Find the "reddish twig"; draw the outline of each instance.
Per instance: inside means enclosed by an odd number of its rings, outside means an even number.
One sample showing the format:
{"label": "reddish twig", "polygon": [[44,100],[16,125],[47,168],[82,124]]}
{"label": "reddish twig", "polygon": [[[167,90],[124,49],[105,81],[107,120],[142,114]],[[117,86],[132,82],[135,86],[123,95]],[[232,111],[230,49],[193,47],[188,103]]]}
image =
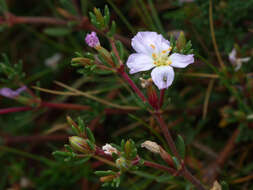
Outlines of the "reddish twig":
{"label": "reddish twig", "polygon": [[148,167],[154,168],[165,171],[173,175],[175,174],[177,170],[172,168],[167,167],[156,163],[155,162],[145,161],[144,160],[144,165]]}
{"label": "reddish twig", "polygon": [[124,70],[123,72],[119,72],[119,73],[126,81],[132,88],[141,99],[144,103],[148,101],[147,100],[145,96],[144,95],[140,90],[130,78],[126,72]]}
{"label": "reddish twig", "polygon": [[[18,24],[43,24],[50,25],[67,26],[69,22],[74,20],[77,21],[77,26],[75,27],[81,29],[86,30],[90,30],[95,31],[100,34],[103,35],[107,34],[106,33],[97,29],[90,23],[89,18],[84,16],[83,18],[74,17],[69,20],[65,20],[57,18],[47,17],[30,17],[20,16],[16,16],[11,13],[5,13],[5,16],[0,16],[0,24],[7,24],[10,26],[12,26]],[[119,40],[127,46],[130,47],[130,41],[129,39],[118,34],[115,34],[115,38]]]}
{"label": "reddish twig", "polygon": [[240,132],[241,131],[237,128],[233,133],[231,137],[230,137],[222,151],[219,154],[217,159],[208,166],[207,167],[205,170],[204,181],[209,184],[212,184],[218,176],[219,171],[221,167],[222,167],[229,157],[229,156],[234,148],[235,146],[235,142]]}
{"label": "reddish twig", "polygon": [[163,104],[164,97],[165,91],[165,89],[162,89],[160,92],[159,104],[159,108],[161,108]]}
{"label": "reddish twig", "polygon": [[48,102],[42,101],[44,102],[41,102],[40,106],[42,107],[46,107],[60,109],[65,109],[80,110],[91,110],[91,107],[86,105],[71,104],[69,103],[56,103]]}
{"label": "reddish twig", "polygon": [[34,109],[31,107],[25,106],[27,107],[18,107],[8,108],[0,109],[0,114],[5,114],[17,112],[26,111]]}
{"label": "reddish twig", "polygon": [[163,134],[172,152],[174,156],[176,156],[179,161],[181,161],[180,155],[179,154],[176,148],[176,146],[168,129],[168,127],[165,123],[160,114],[154,114],[155,118],[159,124]]}

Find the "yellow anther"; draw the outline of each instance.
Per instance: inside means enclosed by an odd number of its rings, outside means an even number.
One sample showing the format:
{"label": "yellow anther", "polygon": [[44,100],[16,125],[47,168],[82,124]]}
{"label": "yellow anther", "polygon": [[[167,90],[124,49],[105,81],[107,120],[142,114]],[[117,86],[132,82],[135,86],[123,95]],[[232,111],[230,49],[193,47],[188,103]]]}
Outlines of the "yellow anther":
{"label": "yellow anther", "polygon": [[152,55],[153,58],[156,58],[157,56],[154,52]]}
{"label": "yellow anther", "polygon": [[163,50],[162,53],[164,54],[168,51],[165,50]]}
{"label": "yellow anther", "polygon": [[155,46],[152,44],[150,44],[151,48],[155,49]]}
{"label": "yellow anther", "polygon": [[169,47],[167,51],[171,51],[172,49],[172,47]]}

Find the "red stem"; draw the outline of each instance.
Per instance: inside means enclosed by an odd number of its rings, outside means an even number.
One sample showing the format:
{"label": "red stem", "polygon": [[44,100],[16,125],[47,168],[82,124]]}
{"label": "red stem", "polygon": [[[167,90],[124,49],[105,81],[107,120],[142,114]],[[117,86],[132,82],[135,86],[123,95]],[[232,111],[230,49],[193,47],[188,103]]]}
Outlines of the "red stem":
{"label": "red stem", "polygon": [[54,108],[63,109],[67,109],[82,110],[89,110],[91,109],[90,106],[82,105],[75,104],[63,103],[57,103],[45,102],[43,101],[40,105],[40,106],[45,107]]}
{"label": "red stem", "polygon": [[177,151],[176,146],[168,129],[168,127],[165,123],[161,116],[162,115],[156,114],[155,113],[155,117],[161,128],[163,134],[172,152],[174,156],[176,156],[179,161],[181,161],[181,159],[179,153]]}
{"label": "red stem", "polygon": [[161,108],[163,104],[164,97],[165,91],[165,89],[162,89],[160,92],[159,106],[159,108]]}
{"label": "red stem", "polygon": [[147,100],[143,94],[131,79],[127,74],[127,73],[123,71],[124,72],[119,72],[121,75],[128,83],[136,93],[142,100],[143,102],[147,102]]}
{"label": "red stem", "polygon": [[169,168],[165,166],[152,162],[148,161],[144,161],[144,165],[148,167],[154,168],[165,171],[173,175],[175,174],[177,170],[173,169],[174,168]]}
{"label": "red stem", "polygon": [[0,109],[0,114],[6,114],[16,112],[26,111],[34,109],[31,107],[14,107],[12,108],[8,108]]}

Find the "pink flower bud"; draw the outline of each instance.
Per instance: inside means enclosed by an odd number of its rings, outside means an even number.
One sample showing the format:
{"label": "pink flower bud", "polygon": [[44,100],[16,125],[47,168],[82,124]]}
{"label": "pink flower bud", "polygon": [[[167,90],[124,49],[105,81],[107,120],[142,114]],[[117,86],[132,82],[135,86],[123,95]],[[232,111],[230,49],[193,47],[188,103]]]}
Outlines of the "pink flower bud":
{"label": "pink flower bud", "polygon": [[96,46],[100,46],[100,43],[98,38],[96,34],[96,32],[91,32],[91,34],[87,34],[85,38],[85,40],[88,45],[89,46],[93,48],[98,47]]}

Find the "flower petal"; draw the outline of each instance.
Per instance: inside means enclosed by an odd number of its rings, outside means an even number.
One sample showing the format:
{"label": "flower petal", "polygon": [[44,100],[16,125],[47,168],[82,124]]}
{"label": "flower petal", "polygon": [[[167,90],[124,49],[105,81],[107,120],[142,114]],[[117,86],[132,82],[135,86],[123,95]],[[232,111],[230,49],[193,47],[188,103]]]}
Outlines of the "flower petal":
{"label": "flower petal", "polygon": [[16,91],[9,88],[3,87],[5,88],[1,88],[0,91],[0,95],[1,95],[8,98],[14,98],[19,95],[19,92],[16,92]]}
{"label": "flower petal", "polygon": [[236,50],[234,47],[231,52],[229,54],[229,61],[233,64],[235,64],[236,60],[236,53],[237,55]]}
{"label": "flower petal", "polygon": [[171,64],[172,67],[180,68],[184,68],[189,65],[189,64],[194,63],[194,55],[192,54],[186,55],[175,53],[174,53],[168,58],[170,59],[172,63]]}
{"label": "flower petal", "polygon": [[153,62],[154,62],[152,58],[149,56],[145,54],[137,53],[133,53],[135,54],[131,54],[128,59],[126,64],[130,70],[130,74],[136,73],[141,71],[145,71],[149,70],[155,66]]}
{"label": "flower petal", "polygon": [[245,57],[243,58],[239,58],[239,61],[242,62],[249,62],[251,58],[252,57]]}
{"label": "flower petal", "polygon": [[157,67],[152,70],[151,75],[152,79],[155,84],[160,90],[163,89],[168,88],[172,83],[174,79],[174,71],[172,67],[168,66],[159,66],[161,67]]}
{"label": "flower petal", "polygon": [[164,39],[162,35],[158,34],[155,32],[139,32],[133,37],[131,45],[137,53],[141,53],[145,54],[150,55],[154,52],[157,53],[159,53],[164,50],[168,50],[170,48],[170,44],[168,40]]}

